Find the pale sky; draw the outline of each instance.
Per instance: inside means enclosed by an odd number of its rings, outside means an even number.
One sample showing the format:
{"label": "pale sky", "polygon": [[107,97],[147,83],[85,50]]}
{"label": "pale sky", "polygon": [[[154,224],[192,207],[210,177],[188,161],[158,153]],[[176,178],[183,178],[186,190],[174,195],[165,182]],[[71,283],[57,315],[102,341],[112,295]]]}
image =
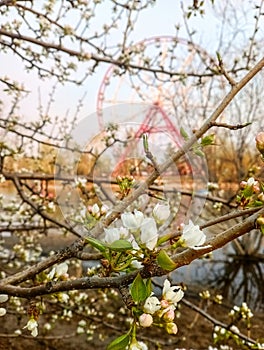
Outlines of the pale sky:
{"label": "pale sky", "polygon": [[[163,0],[157,2],[157,6],[151,7],[147,10],[142,12],[136,25],[132,38],[134,42],[155,36],[166,35],[173,35],[175,32],[175,26],[181,19],[180,1]],[[27,89],[31,90],[30,94],[26,98],[21,105],[21,113],[28,120],[36,117],[39,98],[39,91],[40,93],[42,102],[44,107],[46,102],[49,98],[48,95],[51,90],[53,84],[50,80],[45,81],[41,81],[34,71],[28,73],[23,70],[23,65],[19,59],[11,54],[5,55],[1,54],[0,76],[9,75],[13,80],[24,81]],[[88,78],[81,88],[71,84],[59,85],[55,97],[55,101],[52,107],[52,114],[65,116],[68,110],[70,114],[75,112],[75,107],[79,100],[85,93],[87,94],[84,100],[84,106],[80,114],[80,118],[85,117],[90,114],[96,112],[96,105],[97,93],[103,77],[107,69],[107,65],[101,65],[94,76]],[[191,23],[199,22],[199,26],[203,25],[203,21],[200,21],[198,18]],[[0,85],[1,91],[0,97],[3,96],[3,85]],[[206,21],[206,26],[214,24]],[[186,5],[193,1],[185,1]]]}
{"label": "pale sky", "polygon": [[[83,107],[79,114],[80,119],[87,117],[91,115],[91,127],[96,130],[98,126],[96,115],[96,105],[98,90],[107,69],[107,65],[100,65],[95,74],[87,79],[84,84],[80,87],[68,83],[64,85],[58,85],[51,110],[51,115],[63,117],[66,115],[74,115],[79,100],[86,92],[86,96],[83,102]],[[180,37],[187,37],[182,21],[182,13],[180,1],[165,0],[159,0],[156,5],[142,12],[136,24],[134,33],[131,37],[134,43],[152,37],[166,35],[174,35],[175,31],[175,25],[181,24]],[[15,80],[24,81],[26,88],[30,90],[29,94],[21,104],[20,113],[28,120],[35,119],[38,113],[39,94],[40,95],[43,107],[45,109],[53,84],[50,80],[42,81],[39,79],[35,72],[26,73],[23,68],[23,65],[18,58],[10,54],[6,55],[1,54],[0,77],[8,75]],[[212,15],[209,5],[203,18],[198,15],[189,21],[191,27],[197,31],[196,40],[200,44],[214,56],[218,44],[216,38],[220,23],[218,19]],[[4,99],[4,110],[8,110],[8,104],[5,96]],[[0,99],[3,95],[3,85],[0,85]],[[192,1],[184,1],[184,7],[192,3]]]}

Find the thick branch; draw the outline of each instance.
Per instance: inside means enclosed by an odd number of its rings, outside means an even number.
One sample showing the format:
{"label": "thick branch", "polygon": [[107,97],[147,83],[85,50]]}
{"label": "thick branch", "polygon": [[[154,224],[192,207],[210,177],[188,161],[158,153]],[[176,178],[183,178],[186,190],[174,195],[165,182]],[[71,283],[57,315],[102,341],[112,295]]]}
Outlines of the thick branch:
{"label": "thick branch", "polygon": [[[28,298],[76,289],[78,290],[104,288],[117,288],[128,285],[132,282],[136,275],[137,271],[116,277],[99,277],[95,276],[91,277],[85,277],[66,281],[50,282],[39,286],[29,287],[18,287],[8,284],[12,282],[12,276],[2,281],[0,285],[0,293],[6,294],[19,297]],[[252,215],[242,222],[219,234],[215,237],[206,242],[206,246],[197,250],[191,249],[187,249],[179,254],[175,254],[172,258],[176,264],[178,268],[182,266],[190,264],[194,260],[210,252],[220,248],[232,240],[241,236],[254,228],[256,219],[262,214],[264,213],[264,207],[259,212]],[[149,267],[146,267],[141,270],[142,277],[159,276],[167,274],[167,271],[160,268],[156,263],[151,266],[151,272]],[[64,250],[56,256],[49,258],[51,264],[58,261],[55,259],[60,257],[60,261],[65,260],[65,258],[73,255],[74,246],[72,244],[72,249]],[[35,275],[34,267],[30,268],[33,273],[31,277]],[[37,264],[43,266],[45,262]],[[17,277],[15,282],[19,282]],[[21,274],[23,277],[23,272]]]}

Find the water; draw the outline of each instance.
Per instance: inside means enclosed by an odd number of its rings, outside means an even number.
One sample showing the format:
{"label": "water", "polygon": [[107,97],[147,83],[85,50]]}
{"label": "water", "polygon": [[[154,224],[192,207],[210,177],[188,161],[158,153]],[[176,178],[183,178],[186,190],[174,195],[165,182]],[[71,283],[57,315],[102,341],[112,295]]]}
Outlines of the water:
{"label": "water", "polygon": [[[254,246],[257,241],[257,231],[243,237],[239,242],[244,250],[244,254],[238,254],[235,243],[230,243],[221,249],[213,252],[211,258],[194,260],[190,265],[181,267],[171,274],[175,284],[182,283],[186,285],[190,288],[194,287],[197,290],[210,289],[222,294],[228,300],[235,304],[239,305],[245,301],[252,309],[264,310],[264,252],[263,235],[261,238],[262,242],[256,250]],[[6,205],[15,199],[15,189],[1,186],[1,193],[4,197],[2,202]],[[9,237],[11,233],[7,230],[0,233],[3,238]],[[0,228],[6,226],[5,222],[1,222]],[[207,212],[206,215],[212,217],[212,213]]]}

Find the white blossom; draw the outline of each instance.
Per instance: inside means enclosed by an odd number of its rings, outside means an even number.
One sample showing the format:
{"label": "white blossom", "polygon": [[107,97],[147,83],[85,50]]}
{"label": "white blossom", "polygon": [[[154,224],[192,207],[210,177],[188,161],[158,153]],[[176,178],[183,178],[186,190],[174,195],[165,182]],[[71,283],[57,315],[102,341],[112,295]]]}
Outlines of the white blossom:
{"label": "white blossom", "polygon": [[168,204],[163,204],[157,203],[153,210],[153,216],[157,223],[160,224],[164,223],[168,218],[169,217],[171,212],[170,213],[170,208]]}
{"label": "white blossom", "polygon": [[250,177],[247,181],[247,185],[250,186],[254,186],[258,185],[258,181],[255,181],[254,177]]}
{"label": "white blossom", "polygon": [[5,315],[6,313],[6,309],[1,307],[0,310],[0,317]]}
{"label": "white blossom", "polygon": [[129,233],[128,229],[122,226],[120,228],[119,226],[120,238],[128,238],[129,234]]}
{"label": "white blossom", "polygon": [[99,204],[94,204],[91,209],[92,215],[95,216],[99,213],[100,213],[100,209],[98,205]]}
{"label": "white blossom", "polygon": [[68,268],[68,264],[65,262],[62,263],[56,266],[56,276],[59,277],[64,275],[67,274]]}
{"label": "white blossom", "polygon": [[78,177],[76,178],[75,179],[75,185],[81,187],[85,187],[86,183],[87,183],[87,179],[85,178]]}
{"label": "white blossom", "polygon": [[70,298],[70,296],[68,294],[64,293],[59,293],[58,298],[60,302],[64,303],[68,303],[68,302]]}
{"label": "white blossom", "polygon": [[32,336],[35,337],[38,335],[38,325],[37,321],[33,318],[31,318],[27,323],[25,327],[22,328],[27,328],[31,333]]}
{"label": "white blossom", "polygon": [[55,205],[54,202],[49,202],[47,206],[47,211],[51,213],[54,213],[56,208],[55,209]]}
{"label": "white blossom", "polygon": [[145,218],[142,224],[141,225],[141,242],[146,245],[147,248],[151,250],[153,250],[154,249],[156,245],[158,240],[158,236],[156,224],[155,220],[152,218]]}
{"label": "white blossom", "polygon": [[4,294],[0,294],[0,303],[3,303],[7,301],[8,299],[8,295]]}
{"label": "white blossom", "polygon": [[167,278],[164,282],[163,290],[162,295],[164,299],[171,303],[175,305],[183,298],[184,294],[180,286],[171,286],[171,284],[169,280]]}
{"label": "white blossom", "polygon": [[55,267],[54,266],[50,272],[49,272],[47,276],[49,279],[53,279],[54,277],[58,278],[66,274],[67,274],[68,268],[68,264],[65,262],[63,262]]}
{"label": "white blossom", "polygon": [[77,334],[81,334],[85,333],[85,329],[83,327],[79,326],[78,325],[76,332]]}
{"label": "white blossom", "polygon": [[104,241],[109,244],[113,243],[115,241],[120,239],[120,232],[118,228],[105,228],[104,230],[105,234]]}
{"label": "white blossom", "polygon": [[149,296],[146,300],[143,308],[144,312],[151,314],[153,314],[161,308],[160,302],[158,298],[155,296]]}
{"label": "white blossom", "polygon": [[135,269],[139,269],[143,268],[143,265],[140,261],[136,260],[132,260],[131,264],[129,265]]}
{"label": "white blossom", "polygon": [[183,226],[183,231],[181,239],[184,241],[185,245],[189,247],[194,249],[198,246],[199,246],[203,245],[206,239],[206,237],[202,230],[201,231],[198,225],[194,225],[192,221],[190,219],[189,224]]}
{"label": "white blossom", "polygon": [[134,213],[135,214],[128,212],[121,214],[121,219],[124,226],[129,229],[133,231],[137,231],[140,227],[144,219],[144,217],[143,213],[137,210],[135,210]]}
{"label": "white blossom", "polygon": [[230,329],[231,331],[239,334],[240,332],[237,326],[233,325],[230,327]]}

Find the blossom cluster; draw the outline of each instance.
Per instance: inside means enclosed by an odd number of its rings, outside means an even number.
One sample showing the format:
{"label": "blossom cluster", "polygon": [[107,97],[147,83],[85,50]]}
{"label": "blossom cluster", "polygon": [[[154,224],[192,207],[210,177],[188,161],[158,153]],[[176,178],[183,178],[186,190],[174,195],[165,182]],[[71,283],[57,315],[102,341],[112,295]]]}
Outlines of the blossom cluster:
{"label": "blossom cluster", "polygon": [[184,294],[180,286],[171,286],[170,282],[167,278],[164,282],[161,301],[155,295],[151,294],[145,301],[143,308],[143,312],[139,317],[139,322],[140,326],[145,327],[150,327],[154,322],[160,326],[164,327],[168,334],[176,334],[178,331],[177,325],[173,322],[175,318],[175,310],[179,301],[183,298]]}
{"label": "blossom cluster", "polygon": [[107,213],[108,208],[104,205],[103,204],[100,208],[97,203],[94,204],[87,207],[83,205],[79,213],[81,213],[74,218],[78,221],[83,224],[89,229],[90,229],[97,223],[99,219]]}
{"label": "blossom cluster", "polygon": [[[105,233],[105,237],[104,239],[106,243],[110,244],[119,239],[125,239],[131,242],[135,250],[144,247],[152,251],[157,245],[159,237],[158,232],[158,227],[163,224],[170,217],[171,213],[170,208],[168,204],[163,204],[157,203],[152,212],[152,217],[146,217],[140,210],[134,210],[134,212],[126,212],[121,215],[121,224],[117,227],[104,229]],[[190,220],[188,224],[183,224],[182,236],[177,246],[183,246],[195,249],[205,243],[206,237],[202,230]]]}
{"label": "blossom cluster", "polygon": [[150,250],[152,250],[156,247],[158,239],[158,225],[160,225],[166,221],[170,215],[170,209],[168,204],[157,204],[154,208],[152,213],[152,217],[146,217],[142,212],[138,210],[134,210],[134,212],[126,212],[121,215],[121,225],[118,227],[105,229],[105,242],[110,244],[117,240],[122,239],[126,239],[132,243],[134,249],[138,250],[140,246],[141,247],[145,247]]}
{"label": "blossom cluster", "polygon": [[251,207],[263,205],[264,201],[264,185],[253,177],[249,177],[247,181],[241,181],[240,186],[241,190],[239,195],[237,196],[237,200],[242,207]]}
{"label": "blossom cluster", "polygon": [[229,316],[233,319],[237,317],[241,318],[245,320],[250,320],[253,316],[253,314],[248,306],[244,301],[240,307],[235,305],[231,311],[229,312]]}

